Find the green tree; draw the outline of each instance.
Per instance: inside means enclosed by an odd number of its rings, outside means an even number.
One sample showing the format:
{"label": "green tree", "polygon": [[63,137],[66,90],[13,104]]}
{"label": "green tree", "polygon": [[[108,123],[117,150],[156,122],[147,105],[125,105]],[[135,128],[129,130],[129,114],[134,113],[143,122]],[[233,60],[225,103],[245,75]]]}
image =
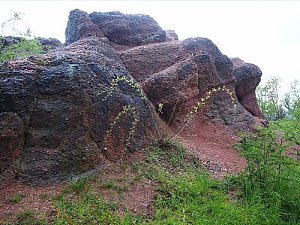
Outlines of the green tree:
{"label": "green tree", "polygon": [[281,102],[279,97],[280,79],[275,77],[271,77],[264,86],[260,85],[257,89],[256,93],[257,95],[258,105],[259,103],[260,108],[268,120],[274,120],[283,119],[286,115],[283,105]]}
{"label": "green tree", "polygon": [[287,110],[289,117],[296,116],[293,114],[298,113],[295,111],[298,111],[300,106],[300,82],[297,80],[293,80],[295,81],[291,82],[289,91],[284,95],[283,102],[284,106]]}

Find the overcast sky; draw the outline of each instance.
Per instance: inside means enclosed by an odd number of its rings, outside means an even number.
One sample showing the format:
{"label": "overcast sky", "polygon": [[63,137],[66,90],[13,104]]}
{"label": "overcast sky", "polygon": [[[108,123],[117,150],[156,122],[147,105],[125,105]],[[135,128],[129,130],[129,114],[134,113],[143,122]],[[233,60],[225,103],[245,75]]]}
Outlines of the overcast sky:
{"label": "overcast sky", "polygon": [[170,29],[175,30],[181,40],[190,37],[205,37],[211,39],[219,48],[223,53],[230,57],[238,57],[247,62],[253,63],[259,66],[263,72],[263,81],[273,76],[281,77],[283,81],[282,86],[284,90],[289,82],[300,77],[300,1],[157,1],[64,1],[60,1],[0,1],[0,22],[7,18],[11,13],[15,11],[24,13],[23,19],[31,29],[35,36],[50,37],[54,37],[64,42],[64,33],[67,22],[69,11],[76,8],[86,11],[90,13],[94,11],[102,12],[113,11],[119,11],[123,13],[132,14],[138,13],[151,15],[160,25],[164,29]]}

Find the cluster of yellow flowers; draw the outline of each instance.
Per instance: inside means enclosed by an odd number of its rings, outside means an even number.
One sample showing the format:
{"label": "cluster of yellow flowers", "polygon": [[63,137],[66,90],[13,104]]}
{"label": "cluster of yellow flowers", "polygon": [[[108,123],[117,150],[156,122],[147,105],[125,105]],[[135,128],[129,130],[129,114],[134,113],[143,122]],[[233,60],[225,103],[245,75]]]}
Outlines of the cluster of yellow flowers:
{"label": "cluster of yellow flowers", "polygon": [[218,86],[220,87],[209,89],[211,90],[207,91],[205,96],[203,97],[193,106],[192,110],[188,113],[186,117],[185,122],[188,122],[192,117],[194,115],[198,112],[201,106],[204,106],[206,101],[210,98],[211,98],[214,93],[222,91],[225,91],[230,97],[234,107],[235,110],[236,106],[236,102],[235,99],[233,95],[233,91],[229,88],[226,88],[226,86]]}
{"label": "cluster of yellow flowers", "polygon": [[[140,121],[139,114],[135,106],[133,105],[125,105],[122,109],[114,119],[115,120],[111,123],[104,139],[104,146],[108,145],[107,144],[108,138],[111,133],[112,133],[113,129],[118,122],[120,120],[122,116],[125,116],[131,114],[133,115],[133,118],[129,132],[128,137],[125,142],[125,148],[123,154],[123,156],[131,143],[131,140],[135,133],[139,122]],[[117,89],[119,84],[121,83],[125,83],[136,91],[141,99],[142,100],[143,100],[146,105],[146,106],[151,107],[150,106],[144,93],[137,82],[133,79],[126,76],[118,76],[111,81],[111,84],[109,88],[105,90],[98,94],[105,94],[104,98],[102,98],[102,101],[104,101],[111,97]]]}
{"label": "cluster of yellow flowers", "polygon": [[106,133],[106,135],[104,141],[104,147],[107,143],[107,140],[110,134],[112,133],[113,129],[118,122],[121,118],[123,116],[129,115],[130,111],[132,113],[133,117],[133,121],[131,122],[131,126],[130,128],[128,137],[125,142],[125,146],[124,153],[125,153],[127,149],[130,145],[130,142],[135,133],[137,126],[139,122],[139,115],[134,105],[125,105],[115,118],[114,121],[110,124],[109,129]]}
{"label": "cluster of yellow flowers", "polygon": [[135,90],[136,90],[142,100],[146,101],[146,98],[144,93],[140,87],[139,87],[138,83],[134,80],[125,76],[118,76],[112,80],[111,85],[106,93],[106,96],[102,99],[105,100],[109,97],[112,96],[120,82],[123,82],[127,84]]}
{"label": "cluster of yellow flowers", "polygon": [[158,106],[157,110],[158,114],[162,114],[163,112],[163,103],[159,103]]}

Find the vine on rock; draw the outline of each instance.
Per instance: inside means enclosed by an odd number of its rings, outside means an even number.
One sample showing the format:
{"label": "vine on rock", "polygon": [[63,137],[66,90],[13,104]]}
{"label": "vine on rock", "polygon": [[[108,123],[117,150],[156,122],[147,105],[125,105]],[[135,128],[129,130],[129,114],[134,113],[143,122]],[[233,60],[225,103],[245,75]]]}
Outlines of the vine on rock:
{"label": "vine on rock", "polygon": [[[130,104],[124,106],[114,119],[114,121],[110,124],[109,129],[106,133],[106,135],[104,139],[104,150],[107,150],[107,147],[106,147],[109,135],[112,133],[113,129],[120,119],[124,116],[131,114],[133,115],[133,119],[131,123],[131,125],[128,136],[125,142],[125,148],[121,158],[122,159],[125,154],[131,143],[131,140],[135,133],[139,122],[140,121],[139,114],[135,106]],[[124,83],[135,90],[138,94],[141,100],[145,102],[146,106],[150,107],[146,100],[148,100],[147,99],[144,93],[135,80],[131,78],[129,78],[125,76],[118,76],[112,80],[111,85],[107,91],[101,92],[105,94],[105,95],[102,101],[106,100],[114,94],[118,87],[119,83]]]}
{"label": "vine on rock", "polygon": [[185,127],[193,118],[197,113],[201,107],[205,105],[207,100],[209,100],[213,95],[214,94],[218,92],[224,91],[229,95],[233,105],[234,110],[235,110],[237,105],[236,102],[236,101],[233,95],[234,92],[229,88],[226,88],[225,84],[224,86],[220,87],[222,86],[215,87],[209,90],[208,90],[204,96],[200,98],[200,100],[196,102],[196,103],[192,108],[192,109],[186,116],[183,123],[180,127],[176,133],[169,138],[170,139],[174,137],[179,135]]}
{"label": "vine on rock", "polygon": [[[122,156],[126,153],[127,148],[130,146],[130,142],[135,133],[135,131],[139,122],[139,116],[136,107],[132,105],[125,105],[115,118],[113,122],[110,124],[109,129],[106,133],[105,140],[104,138],[104,143],[107,144],[107,141],[109,136],[112,132],[115,126],[122,117],[125,116],[129,115],[130,113],[133,115],[133,119],[131,123],[131,127],[130,128],[128,137],[125,142],[125,146],[124,153]],[[105,150],[107,150],[107,147],[104,147]]]}

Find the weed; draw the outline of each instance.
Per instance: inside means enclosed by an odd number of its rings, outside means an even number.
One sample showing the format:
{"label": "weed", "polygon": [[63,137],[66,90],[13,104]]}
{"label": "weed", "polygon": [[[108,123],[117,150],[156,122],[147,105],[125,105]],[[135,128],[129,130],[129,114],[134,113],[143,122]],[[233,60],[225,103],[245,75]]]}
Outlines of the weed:
{"label": "weed", "polygon": [[64,191],[63,193],[66,194],[72,193],[79,194],[85,192],[87,192],[88,188],[89,188],[88,177],[83,177],[81,178],[76,181],[75,181],[68,185],[68,186]]}
{"label": "weed", "polygon": [[29,40],[23,39],[23,40],[17,43],[4,48],[1,53],[0,58],[0,62],[11,60],[15,58],[21,58],[26,57],[30,55],[36,54],[40,54],[42,51],[42,47],[39,41],[34,39],[33,40]]}
{"label": "weed", "polygon": [[16,194],[18,195],[13,196],[9,198],[8,197],[8,202],[11,204],[16,204],[20,202],[25,196],[21,194]]}
{"label": "weed", "polygon": [[107,189],[113,190],[117,192],[118,193],[120,193],[128,190],[128,186],[124,185],[126,186],[121,186],[115,183],[116,182],[112,180],[108,180],[110,181],[104,182],[105,183],[101,185],[102,188]]}
{"label": "weed", "polygon": [[[204,96],[199,99],[192,108],[187,114],[184,120],[180,125],[177,130],[177,131],[174,132],[174,134],[167,138],[170,140],[176,138],[186,127],[192,121],[195,116],[199,111],[201,107],[203,107],[210,98],[215,94],[219,92],[225,92],[230,97],[233,107],[233,109],[236,109],[237,103],[236,105],[236,100],[234,96],[234,92],[229,88],[228,88],[225,86],[217,86],[219,87],[215,87],[207,91],[204,95]],[[175,108],[174,107],[173,111],[174,113],[175,109]],[[177,104],[175,104],[175,107],[176,107]],[[173,118],[173,113],[172,114],[171,118],[172,116]],[[169,122],[171,121],[170,119]]]}
{"label": "weed", "polygon": [[[122,216],[115,215],[117,209],[117,202],[104,203],[97,195],[89,190],[74,198],[66,195],[61,195],[53,200],[57,214],[52,224],[151,224],[155,225],[166,224],[199,224],[203,225],[224,224],[262,225],[285,224],[294,225],[299,224],[298,216],[299,212],[299,177],[300,171],[299,167],[289,168],[295,165],[288,161],[280,161],[282,177],[277,178],[279,171],[265,171],[279,169],[276,157],[282,158],[281,150],[273,150],[268,153],[264,151],[257,153],[259,145],[257,141],[264,140],[266,148],[272,142],[264,139],[274,137],[264,130],[264,132],[257,134],[255,141],[249,137],[244,139],[240,147],[246,157],[253,158],[249,165],[250,170],[225,182],[211,180],[206,173],[202,171],[200,166],[190,157],[178,143],[161,141],[152,145],[144,161],[130,166],[135,172],[136,177],[147,178],[157,184],[156,190],[157,194],[153,203],[154,213],[151,217],[145,217],[138,215],[132,215],[126,210]],[[117,191],[124,191],[122,187],[112,180],[102,184],[102,188]],[[239,197],[232,201],[227,194],[229,190],[235,191]],[[276,189],[275,185],[270,184],[275,181],[280,187]],[[261,167],[255,170],[254,166]]]}
{"label": "weed", "polygon": [[114,201],[110,201],[106,203],[106,204],[109,209],[109,210],[116,211],[117,209],[117,205]]}
{"label": "weed", "polygon": [[[122,154],[121,159],[123,158],[125,154],[127,149],[130,145],[131,144],[131,140],[133,137],[135,133],[137,126],[139,122],[139,116],[135,106],[131,105],[127,105],[123,107],[123,108],[118,114],[115,118],[113,122],[110,124],[109,129],[106,133],[105,139],[104,141],[104,145],[106,145],[108,141],[107,141],[113,130],[113,129],[123,116],[128,116],[130,111],[133,116],[133,119],[131,123],[131,127],[130,128],[128,137],[125,142],[125,148],[123,153]],[[106,150],[106,147],[105,148]]]}
{"label": "weed", "polygon": [[43,220],[39,218],[35,215],[34,211],[30,210],[26,210],[26,211],[20,213],[16,215],[16,217],[17,221],[13,224],[16,225],[45,225],[48,223]]}

